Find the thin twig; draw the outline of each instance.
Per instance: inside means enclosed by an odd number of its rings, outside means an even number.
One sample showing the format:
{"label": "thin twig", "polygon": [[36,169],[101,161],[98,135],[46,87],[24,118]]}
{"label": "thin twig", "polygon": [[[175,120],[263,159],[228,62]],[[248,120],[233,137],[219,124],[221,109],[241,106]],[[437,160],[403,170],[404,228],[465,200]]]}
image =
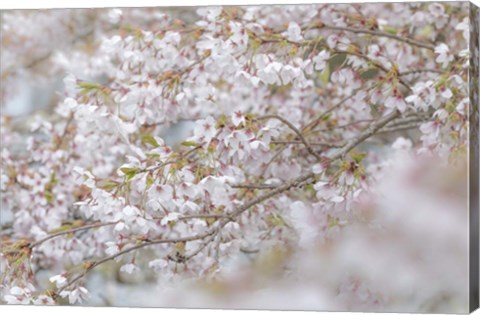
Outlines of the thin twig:
{"label": "thin twig", "polygon": [[171,243],[175,243],[188,242],[203,239],[215,232],[214,230],[210,230],[206,232],[195,236],[172,239],[168,239],[148,240],[144,242],[128,248],[111,255],[105,257],[99,260],[92,262],[90,262],[83,272],[78,275],[59,288],[53,295],[57,296],[77,281],[86,276],[93,269],[98,266],[130,252],[152,245],[158,244]]}
{"label": "thin twig", "polygon": [[433,51],[435,48],[435,46],[431,44],[418,41],[414,39],[407,37],[403,37],[389,33],[377,30],[360,29],[356,28],[349,27],[335,26],[327,25],[323,25],[318,28],[320,29],[335,30],[349,32],[357,34],[367,34],[379,37],[384,37],[392,39],[406,43],[415,46],[431,50]]}
{"label": "thin twig", "polygon": [[177,220],[182,221],[194,219],[227,219],[231,218],[227,215],[223,214],[193,214],[191,215],[185,215],[183,216],[178,218]]}
{"label": "thin twig", "polygon": [[237,185],[230,185],[230,187],[237,189],[248,189],[263,190],[274,189],[278,187],[278,185],[271,185],[261,184],[257,185],[249,184],[239,184]]}
{"label": "thin twig", "polygon": [[32,249],[51,239],[55,238],[59,236],[66,235],[80,231],[85,230],[107,226],[113,225],[118,223],[118,221],[114,222],[100,222],[79,227],[51,234],[39,240],[29,244],[30,249]]}
{"label": "thin twig", "polygon": [[390,133],[394,132],[410,130],[414,130],[419,127],[422,123],[423,122],[414,122],[406,124],[392,127],[387,127],[382,129],[377,132],[379,134]]}
{"label": "thin twig", "polygon": [[[287,145],[292,144],[292,145],[305,144],[301,141],[295,140],[274,140],[269,143],[274,144],[283,144]],[[320,142],[316,141],[318,142],[310,142],[308,143],[312,146],[334,147],[342,147],[342,145],[338,143]]]}
{"label": "thin twig", "polygon": [[356,89],[358,90],[353,91],[350,95],[344,98],[324,112],[314,119],[302,129],[302,131],[314,129],[319,123],[324,118],[333,111],[338,108],[342,105],[347,101],[354,97],[360,89]]}
{"label": "thin twig", "polygon": [[436,69],[422,68],[423,69],[410,70],[404,71],[399,73],[399,76],[405,76],[414,74],[427,73],[432,73],[443,74],[448,73],[445,71]]}
{"label": "thin twig", "polygon": [[[378,62],[367,56],[361,53],[357,52],[342,50],[337,50],[339,49],[333,51],[338,54],[343,54],[352,55],[365,60],[365,61],[369,62],[377,68],[387,74],[392,70],[386,68]],[[405,87],[405,88],[411,92],[413,92],[413,90],[410,86],[410,85],[405,82],[397,73],[396,77],[399,83]]]}
{"label": "thin twig", "polygon": [[54,151],[56,151],[61,148],[61,147],[64,142],[69,130],[68,130],[70,126],[73,121],[74,117],[74,113],[72,111],[69,116],[63,131],[61,136],[57,139],[57,142],[54,148]]}
{"label": "thin twig", "polygon": [[308,152],[312,155],[320,162],[321,158],[319,154],[314,150],[306,140],[302,134],[300,130],[299,130],[290,122],[286,119],[278,115],[266,115],[256,118],[256,120],[258,120],[275,119],[280,121],[289,127],[297,136],[307,149]]}
{"label": "thin twig", "polygon": [[263,177],[266,172],[274,161],[288,148],[288,146],[284,146],[279,150],[274,154],[274,155],[263,167],[262,173],[261,173],[259,177]]}
{"label": "thin twig", "polygon": [[343,158],[346,154],[360,143],[361,143],[383,127],[391,121],[399,117],[401,112],[397,111],[393,111],[393,112],[384,117],[381,118],[373,123],[366,129],[357,137],[349,141],[344,147],[333,154],[330,158],[334,160],[334,159]]}

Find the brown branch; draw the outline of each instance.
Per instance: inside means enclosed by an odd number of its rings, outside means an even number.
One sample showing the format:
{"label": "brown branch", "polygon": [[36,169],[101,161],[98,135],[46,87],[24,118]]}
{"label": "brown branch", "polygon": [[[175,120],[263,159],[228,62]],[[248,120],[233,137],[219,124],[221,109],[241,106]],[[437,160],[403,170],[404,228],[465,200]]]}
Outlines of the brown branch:
{"label": "brown branch", "polygon": [[57,142],[54,148],[54,151],[56,151],[59,149],[60,149],[64,142],[69,130],[68,130],[70,126],[73,121],[74,117],[74,113],[72,111],[69,116],[61,136],[58,137]]}
{"label": "brown branch", "polygon": [[[172,160],[170,156],[169,156],[165,162],[150,167],[144,168],[138,171],[137,173],[142,173],[155,171],[160,169],[168,165],[176,163],[179,160],[177,159],[186,158],[197,150],[201,148],[202,148],[205,143],[205,142],[202,143],[197,145],[191,149],[187,151],[181,153]],[[218,132],[217,135],[218,137]]]}
{"label": "brown branch", "polygon": [[6,230],[8,229],[12,229],[13,227],[13,223],[11,222],[6,222],[8,223],[4,223],[0,225],[0,231]]}
{"label": "brown branch", "polygon": [[[371,63],[377,68],[384,72],[384,73],[389,74],[391,70],[385,67],[376,61],[369,57],[361,53],[357,52],[341,50],[336,49],[338,50],[334,50],[335,53],[342,54],[352,55],[365,60],[366,61]],[[412,88],[397,74],[398,75],[396,77],[399,83],[405,87],[405,88],[411,92],[413,92]]]}
{"label": "brown branch", "polygon": [[[200,246],[193,252],[189,255],[185,257],[184,256],[184,261],[187,261],[193,258],[209,245],[211,241],[215,239],[215,238],[218,234],[220,230],[220,228],[216,228],[212,234],[206,238]],[[228,223],[230,220],[229,218],[228,221],[224,221]],[[221,225],[222,228],[225,225]]]}
{"label": "brown branch", "polygon": [[426,73],[432,73],[443,74],[448,73],[445,71],[436,69],[422,68],[423,69],[410,70],[401,72],[397,75],[402,76],[403,76],[415,74]]}
{"label": "brown branch", "polygon": [[282,153],[284,151],[287,149],[287,146],[283,146],[280,150],[277,151],[274,155],[264,166],[262,165],[264,167],[262,172],[259,177],[263,177],[263,176],[266,172],[270,166]]}
{"label": "brown branch", "polygon": [[[359,120],[348,123],[341,125],[320,129],[310,131],[313,132],[324,132],[331,131],[337,129],[343,129],[359,124],[368,123],[374,121],[371,119],[362,119],[364,120]],[[401,120],[396,119],[390,122],[388,126],[392,126],[398,123],[401,123],[415,121],[422,121],[428,118],[428,116],[429,115],[420,117],[419,115],[409,116],[407,115],[406,117],[401,119]]]}
{"label": "brown branch", "polygon": [[359,124],[372,122],[374,120],[372,119],[361,119],[363,120],[359,120],[351,122],[341,125],[325,128],[314,130],[311,131],[311,133],[313,132],[317,133],[318,132],[322,132],[331,131],[337,129],[343,129]]}
{"label": "brown branch", "polygon": [[[294,145],[305,144],[301,141],[295,140],[276,140],[269,142],[272,144],[282,144],[287,145],[291,144]],[[337,143],[321,142],[309,142],[310,146],[314,146],[333,147],[342,147],[342,145]]]}
{"label": "brown branch", "polygon": [[389,33],[377,30],[360,29],[356,28],[349,27],[333,26],[327,25],[323,25],[318,28],[322,29],[342,31],[358,34],[366,34],[375,36],[388,38],[422,48],[428,49],[433,51],[436,47],[434,45],[416,40],[408,37],[403,37]]}
{"label": "brown branch", "polygon": [[263,190],[274,189],[278,187],[277,185],[271,185],[261,184],[257,185],[249,184],[239,184],[237,185],[230,185],[230,187],[237,189],[246,189]]}
{"label": "brown branch", "polygon": [[66,289],[79,280],[85,276],[92,270],[96,267],[100,265],[105,263],[130,252],[152,245],[166,243],[177,243],[193,241],[198,240],[205,238],[213,233],[213,231],[207,231],[207,232],[194,236],[172,239],[168,239],[148,240],[144,242],[128,248],[118,252],[118,253],[108,256],[96,261],[89,263],[83,272],[78,275],[56,290],[53,295],[57,296]]}
{"label": "brown branch", "polygon": [[[373,123],[355,138],[350,140],[344,147],[333,154],[330,158],[330,161],[342,158],[356,146],[364,141],[388,123],[400,116],[400,111],[395,111],[381,118]],[[287,183],[281,185],[271,191],[253,199],[230,214],[231,217],[236,217],[253,206],[266,200],[276,195],[286,191],[293,187],[297,187],[304,182],[315,176],[315,173],[307,173],[287,182]]]}
{"label": "brown branch", "polygon": [[290,122],[286,119],[280,116],[276,115],[264,115],[266,116],[257,117],[256,120],[276,119],[280,121],[289,127],[297,136],[307,149],[308,152],[312,155],[320,162],[321,158],[319,154],[314,150],[306,140],[302,134],[300,130],[299,130]]}
{"label": "brown branch", "polygon": [[231,218],[227,215],[223,214],[193,214],[191,215],[185,215],[181,217],[180,217],[176,220],[182,221],[194,219],[229,219]]}
{"label": "brown branch", "polygon": [[412,122],[410,123],[404,124],[391,127],[386,126],[388,127],[383,128],[377,132],[379,134],[390,133],[394,132],[410,130],[414,130],[418,128],[422,123],[423,122]]}
{"label": "brown branch", "polygon": [[342,149],[337,151],[330,157],[332,160],[344,157],[348,152],[371,136],[387,124],[400,116],[400,111],[394,111],[386,116],[381,118],[373,123],[366,129],[357,137],[348,141],[346,145]]}
{"label": "brown branch", "polygon": [[79,227],[51,234],[39,240],[29,244],[30,249],[32,249],[51,239],[55,238],[59,236],[66,235],[80,231],[85,230],[107,226],[113,225],[118,223],[118,221],[114,222],[100,222]]}
{"label": "brown branch", "polygon": [[409,117],[405,117],[400,119],[396,119],[389,123],[386,127],[396,127],[402,125],[404,125],[410,123],[420,123],[425,121],[429,118],[428,117],[416,116],[411,116]]}
{"label": "brown branch", "polygon": [[324,118],[333,111],[338,108],[342,105],[347,101],[355,96],[360,89],[357,89],[352,93],[348,96],[344,98],[337,103],[321,114],[316,118],[313,120],[302,129],[303,132],[307,130],[313,130],[319,123]]}

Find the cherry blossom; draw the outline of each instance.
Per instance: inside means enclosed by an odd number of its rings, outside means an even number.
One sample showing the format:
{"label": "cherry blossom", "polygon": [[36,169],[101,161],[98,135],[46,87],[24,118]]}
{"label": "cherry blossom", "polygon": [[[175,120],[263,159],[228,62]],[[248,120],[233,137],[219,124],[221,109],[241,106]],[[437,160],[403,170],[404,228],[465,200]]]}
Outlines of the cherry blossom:
{"label": "cherry blossom", "polygon": [[396,109],[402,112],[404,112],[406,109],[407,104],[402,96],[396,93],[393,93],[398,95],[396,95],[387,97],[387,98],[385,101],[385,106],[390,109]]}
{"label": "cherry blossom", "polygon": [[436,60],[436,62],[442,64],[442,67],[447,67],[449,63],[453,60],[454,56],[450,54],[449,48],[446,44],[442,43],[436,47],[435,48],[435,54],[437,55]]}
{"label": "cherry blossom", "polygon": [[302,34],[301,28],[300,27],[297,23],[293,22],[290,22],[287,30],[284,34],[289,41],[294,42],[299,42],[303,39]]}

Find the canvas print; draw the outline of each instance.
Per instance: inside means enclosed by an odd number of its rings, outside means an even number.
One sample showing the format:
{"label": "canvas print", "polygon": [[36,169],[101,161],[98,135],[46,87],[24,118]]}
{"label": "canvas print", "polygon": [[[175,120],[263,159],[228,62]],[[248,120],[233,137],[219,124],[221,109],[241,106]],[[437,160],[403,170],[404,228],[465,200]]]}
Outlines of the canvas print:
{"label": "canvas print", "polygon": [[441,313],[467,313],[478,307],[478,73],[479,10],[468,2],[383,3],[267,5],[23,10],[1,11],[0,85],[1,109],[0,187],[1,193],[0,304],[62,305]]}

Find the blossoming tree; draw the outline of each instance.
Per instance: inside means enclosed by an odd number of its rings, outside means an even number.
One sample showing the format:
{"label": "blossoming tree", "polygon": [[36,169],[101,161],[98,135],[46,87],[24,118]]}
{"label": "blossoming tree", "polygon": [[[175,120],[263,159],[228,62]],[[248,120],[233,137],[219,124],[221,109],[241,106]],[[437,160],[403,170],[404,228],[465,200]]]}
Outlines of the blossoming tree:
{"label": "blossoming tree", "polygon": [[[1,96],[3,105],[20,93],[25,82],[50,81],[57,76],[65,77],[50,107],[37,109],[25,119],[1,114],[1,170],[2,216],[12,215],[12,220],[2,220],[1,271],[1,299],[8,304],[39,304],[78,303],[90,296],[89,277],[103,268],[119,266],[119,273],[153,272],[156,281],[170,288],[190,280],[246,299],[226,306],[248,307],[433,311],[442,302],[455,312],[465,308],[467,257],[467,186],[470,100],[468,95],[470,6],[465,3],[374,4],[328,4],[279,6],[65,10],[6,12],[2,14]],[[178,125],[189,133],[183,140],[166,141]],[[247,293],[264,289],[263,304]]]}

